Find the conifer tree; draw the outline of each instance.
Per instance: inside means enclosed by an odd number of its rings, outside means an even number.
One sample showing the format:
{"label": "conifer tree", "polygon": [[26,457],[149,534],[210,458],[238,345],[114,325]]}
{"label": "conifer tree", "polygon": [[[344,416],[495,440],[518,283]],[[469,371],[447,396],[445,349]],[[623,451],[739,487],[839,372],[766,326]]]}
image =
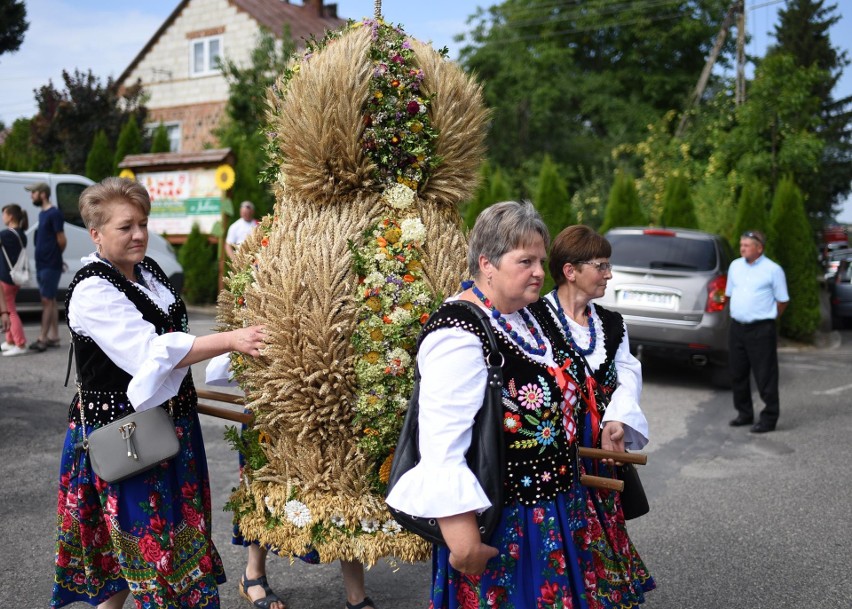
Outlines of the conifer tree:
{"label": "conifer tree", "polygon": [[468,208],[465,220],[466,225],[470,228],[472,228],[480,212],[493,203],[509,200],[512,198],[511,191],[509,185],[503,176],[503,172],[498,168],[491,172],[490,177],[487,181],[483,181],[482,188],[482,197],[478,195]]}
{"label": "conifer tree", "polygon": [[113,174],[116,175],[120,172],[119,165],[126,155],[142,153],[142,136],[137,122],[135,116],[130,116],[122,128],[117,142],[114,163]]}
{"label": "conifer tree", "polygon": [[167,129],[162,121],[155,130],[152,142],[151,151],[153,153],[157,153],[170,152],[171,146]]}
{"label": "conifer tree", "polygon": [[622,171],[618,171],[611,189],[605,212],[604,221],[600,229],[601,234],[612,228],[622,226],[642,226],[646,224],[645,216],[641,208],[634,178]]}
{"label": "conifer tree", "polygon": [[491,196],[491,186],[492,170],[489,161],[485,160],[480,167],[479,184],[472,200],[468,202],[464,212],[464,218],[465,224],[470,230],[475,222],[477,216],[489,205]]}
{"label": "conifer tree", "polygon": [[733,234],[731,238],[732,247],[737,251],[740,237],[745,231],[756,230],[769,234],[768,219],[766,208],[766,189],[756,178],[748,178],[745,183],[740,193],[737,205],[737,212]]}
{"label": "conifer tree", "polygon": [[663,200],[663,208],[661,222],[663,226],[695,229],[699,228],[698,221],[688,183],[685,177],[676,174],[667,179]]}
{"label": "conifer tree", "polygon": [[218,286],[218,271],[216,251],[216,247],[209,242],[207,235],[202,234],[198,225],[194,223],[191,231],[178,253],[178,258],[183,268],[184,274],[183,295],[185,300],[192,304],[201,304],[215,302]]}
{"label": "conifer tree", "polygon": [[819,285],[817,279],[818,270],[811,232],[804,206],[802,193],[790,177],[785,177],[779,183],[774,195],[770,215],[770,226],[768,246],[770,257],[784,269],[790,300],[789,305],[780,320],[781,334],[795,340],[811,341],[820,321]]}
{"label": "conifer tree", "polygon": [[564,227],[577,223],[577,217],[571,206],[567,188],[558,168],[549,155],[545,155],[540,171],[535,196],[533,201],[549,230],[551,237],[555,237]]}
{"label": "conifer tree", "polygon": [[93,141],[92,146],[87,157],[85,167],[86,176],[95,181],[98,182],[111,175],[113,170],[113,160],[114,156],[110,148],[109,141],[106,134],[103,130],[99,130],[96,134]]}

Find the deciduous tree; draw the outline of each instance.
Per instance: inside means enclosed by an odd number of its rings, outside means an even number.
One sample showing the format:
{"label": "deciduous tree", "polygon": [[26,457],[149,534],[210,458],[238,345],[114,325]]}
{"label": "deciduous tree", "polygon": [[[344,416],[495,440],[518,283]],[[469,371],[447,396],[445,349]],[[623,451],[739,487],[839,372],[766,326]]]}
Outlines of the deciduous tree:
{"label": "deciduous tree", "polygon": [[13,53],[17,51],[23,42],[25,34],[30,24],[26,21],[26,8],[23,0],[0,0],[0,55],[7,53]]}

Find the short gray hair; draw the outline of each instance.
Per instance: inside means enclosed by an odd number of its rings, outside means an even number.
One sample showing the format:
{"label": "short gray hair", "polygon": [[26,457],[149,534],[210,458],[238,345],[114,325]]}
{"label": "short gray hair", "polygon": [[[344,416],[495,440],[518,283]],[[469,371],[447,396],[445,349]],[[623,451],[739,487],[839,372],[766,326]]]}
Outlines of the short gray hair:
{"label": "short gray hair", "polygon": [[99,229],[108,222],[110,211],[109,204],[113,202],[123,202],[131,204],[147,217],[150,213],[151,205],[149,195],[145,187],[134,180],[117,177],[108,177],[100,182],[89,186],[80,195],[78,205],[85,227]]}
{"label": "short gray hair", "polygon": [[546,250],[549,246],[549,233],[546,225],[531,202],[525,200],[494,203],[480,213],[469,236],[468,257],[468,270],[471,277],[476,278],[479,274],[479,257],[483,256],[495,266],[499,266],[502,256],[508,252],[529,243],[536,235],[541,236]]}

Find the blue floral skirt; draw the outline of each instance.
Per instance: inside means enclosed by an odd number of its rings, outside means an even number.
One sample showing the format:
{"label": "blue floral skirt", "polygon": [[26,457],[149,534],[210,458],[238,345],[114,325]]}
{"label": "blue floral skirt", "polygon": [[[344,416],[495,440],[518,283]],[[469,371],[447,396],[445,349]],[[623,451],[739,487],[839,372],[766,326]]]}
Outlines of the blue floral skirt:
{"label": "blue floral skirt", "polygon": [[464,575],[449,566],[449,549],[436,546],[433,555],[433,580],[430,609],[537,609],[552,608],[579,609],[630,608],[644,602],[644,592],[655,586],[640,561],[627,570],[619,566],[621,559],[607,547],[606,534],[597,518],[590,494],[584,488],[576,486],[571,492],[559,495],[556,499],[529,506],[514,503],[504,507],[501,520],[490,542],[500,553],[490,560],[482,576]]}
{"label": "blue floral skirt", "polygon": [[218,585],[225,582],[224,567],[211,539],[211,501],[206,457],[198,417],[194,414],[174,421],[181,449],[175,458],[139,475],[115,484],[108,484],[94,474],[87,454],[74,448],[82,439],[79,423],[70,421],[61,458],[58,502],[55,580],[50,607],[61,607],[80,600],[96,606],[129,587],[137,609],[205,607],[219,609]]}

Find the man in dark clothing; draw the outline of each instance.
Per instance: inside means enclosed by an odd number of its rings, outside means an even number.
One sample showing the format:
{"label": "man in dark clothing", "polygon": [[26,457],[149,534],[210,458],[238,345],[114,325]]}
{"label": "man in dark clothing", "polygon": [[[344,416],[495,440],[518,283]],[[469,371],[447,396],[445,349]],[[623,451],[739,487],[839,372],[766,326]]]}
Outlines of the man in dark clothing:
{"label": "man in dark clothing", "polygon": [[30,345],[31,350],[42,352],[49,348],[59,346],[58,321],[58,304],[56,299],[59,281],[64,267],[62,255],[67,243],[64,231],[64,219],[61,211],[50,202],[50,186],[45,183],[36,183],[25,188],[31,193],[33,205],[41,209],[38,220],[38,226],[35,236],[35,256],[37,281],[41,298],[42,308],[41,328],[39,338]]}

